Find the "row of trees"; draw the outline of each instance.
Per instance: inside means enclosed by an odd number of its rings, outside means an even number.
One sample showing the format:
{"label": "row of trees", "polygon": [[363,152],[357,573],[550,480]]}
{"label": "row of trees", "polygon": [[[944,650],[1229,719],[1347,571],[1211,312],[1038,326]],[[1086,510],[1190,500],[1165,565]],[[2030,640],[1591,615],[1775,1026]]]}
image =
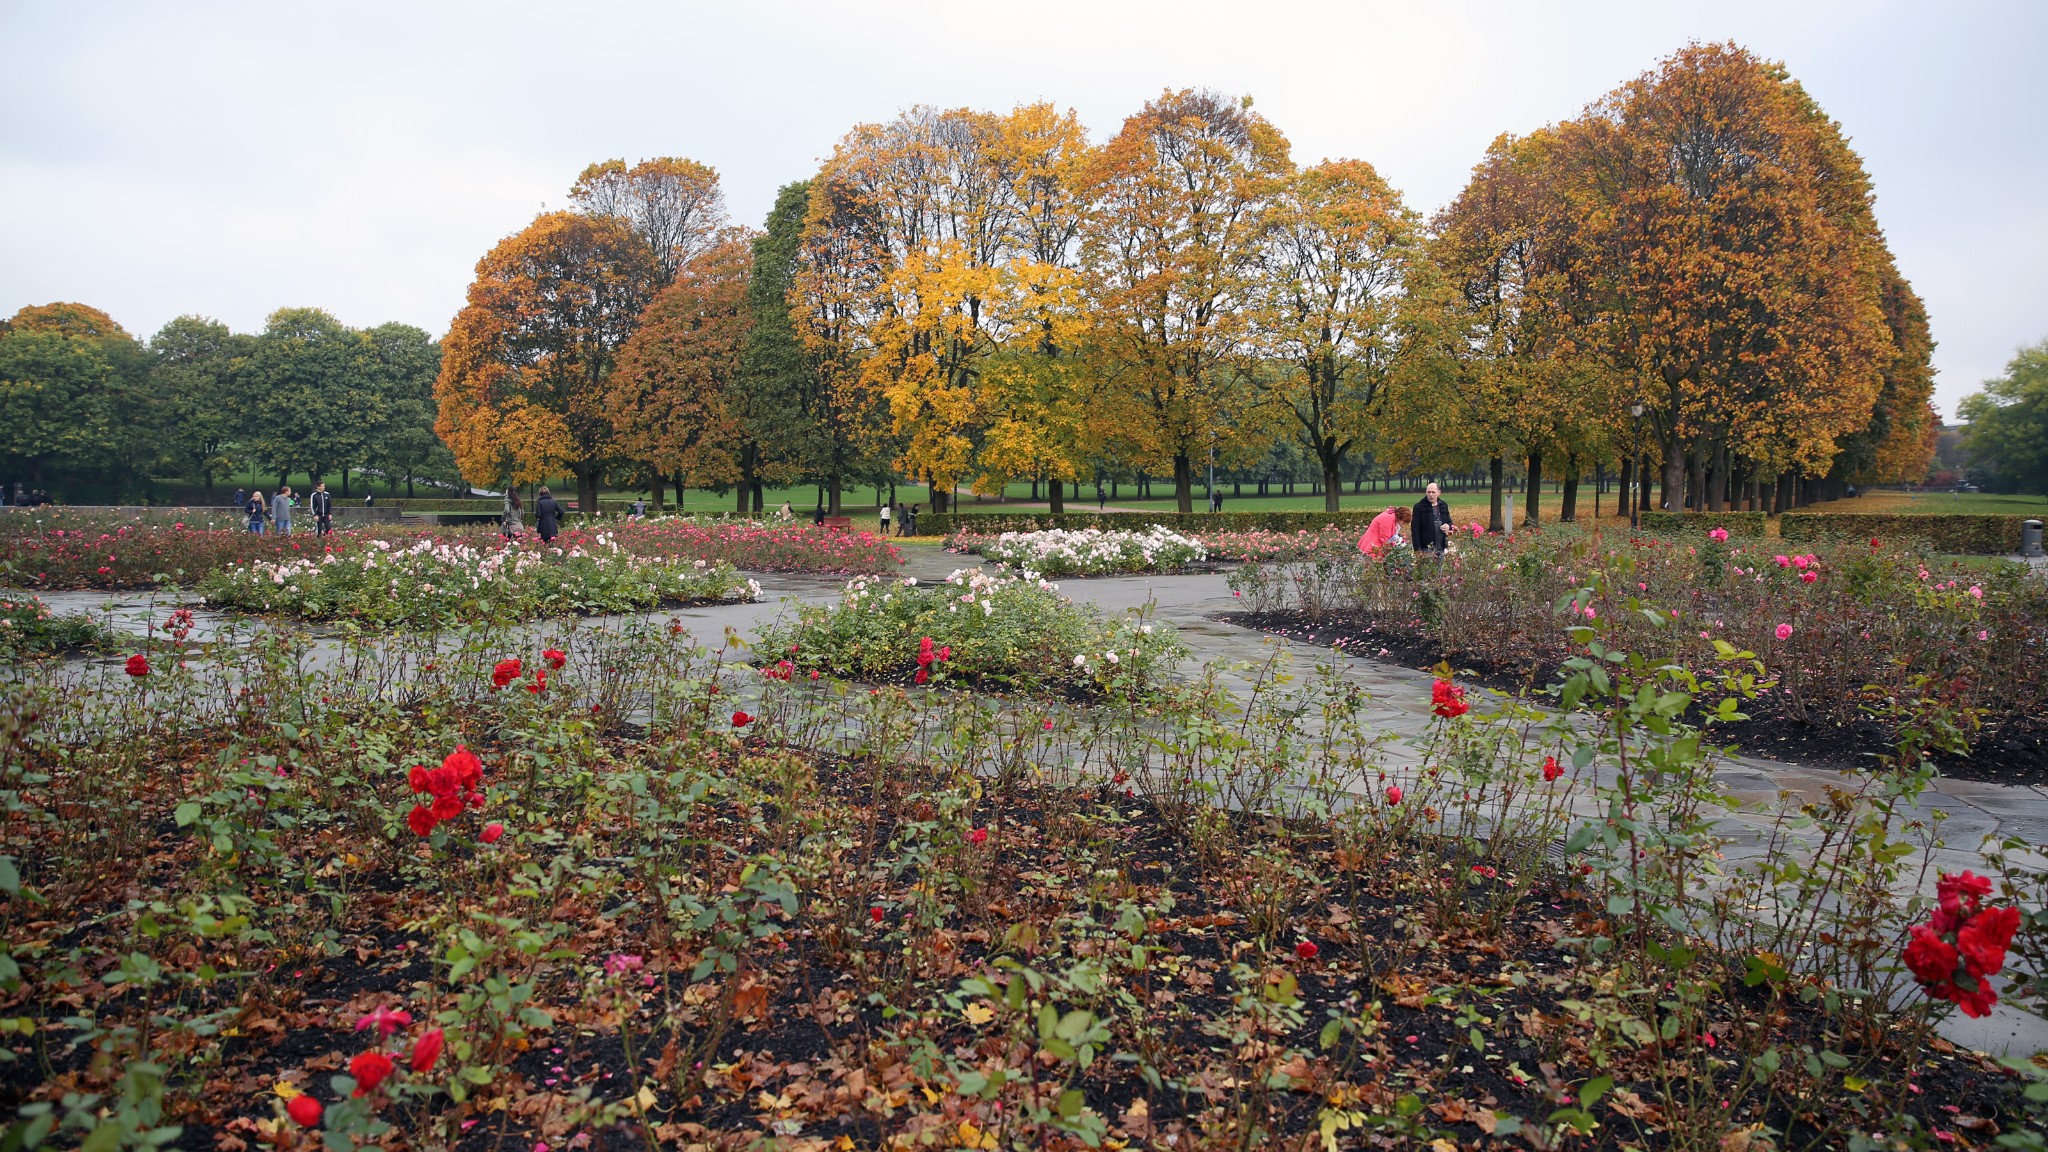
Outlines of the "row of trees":
{"label": "row of trees", "polygon": [[274,312],[260,334],[235,333],[219,322],[195,316],[175,318],[145,343],[137,340],[100,310],[70,302],[24,308],[0,326],[0,479],[32,489],[54,485],[97,498],[126,499],[157,493],[167,484],[200,486],[210,498],[217,479],[250,467],[281,476],[304,471],[316,479],[370,466],[403,478],[448,474],[449,455],[435,436],[432,385],[439,368],[440,348],[423,330],[395,322],[357,331],[318,309],[290,308]]}
{"label": "row of trees", "polygon": [[438,386],[442,431],[469,479],[488,483],[575,472],[588,500],[605,472],[758,493],[762,482],[806,478],[826,486],[835,511],[843,486],[901,475],[931,484],[938,508],[953,488],[1043,480],[1057,509],[1068,487],[1107,473],[1170,475],[1183,510],[1206,468],[1246,469],[1286,437],[1319,468],[1333,509],[1346,461],[1362,451],[1408,472],[1490,466],[1492,474],[1562,472],[1569,515],[1578,476],[1611,464],[1648,500],[1655,471],[1669,504],[1778,506],[1848,482],[1923,476],[1936,430],[1927,320],[1876,226],[1869,181],[1839,129],[1783,70],[1733,46],[1692,45],[1564,123],[1494,143],[1457,200],[1426,222],[1363,160],[1297,166],[1284,136],[1245,101],[1199,91],[1165,92],[1096,147],[1073,115],[1039,103],[1003,113],[922,108],[850,131],[811,180],[785,187],[760,234],[730,228],[712,170],[679,158],[592,166],[572,189],[573,209],[545,215],[486,255],[450,336]]}

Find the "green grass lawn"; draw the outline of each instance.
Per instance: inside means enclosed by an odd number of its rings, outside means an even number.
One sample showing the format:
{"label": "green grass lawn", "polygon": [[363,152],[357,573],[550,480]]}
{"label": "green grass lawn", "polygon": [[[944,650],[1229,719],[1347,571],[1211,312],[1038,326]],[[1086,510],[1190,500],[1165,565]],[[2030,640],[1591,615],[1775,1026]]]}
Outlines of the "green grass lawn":
{"label": "green grass lawn", "polygon": [[1968,514],[2019,515],[2048,519],[2048,496],[2032,495],[1961,494],[1942,492],[1920,492],[1872,491],[1856,498],[1824,503],[1802,511],[1885,514]]}

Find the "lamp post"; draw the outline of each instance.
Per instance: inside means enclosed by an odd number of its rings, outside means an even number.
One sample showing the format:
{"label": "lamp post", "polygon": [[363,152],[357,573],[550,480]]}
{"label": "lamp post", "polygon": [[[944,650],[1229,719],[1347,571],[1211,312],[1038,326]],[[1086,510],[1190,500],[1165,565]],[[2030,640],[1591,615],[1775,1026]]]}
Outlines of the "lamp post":
{"label": "lamp post", "polygon": [[1631,530],[1639,529],[1641,493],[1648,490],[1643,471],[1644,463],[1640,432],[1641,421],[1644,411],[1643,403],[1637,402],[1631,405],[1629,410],[1633,420],[1633,442],[1636,459],[1635,476],[1639,491],[1631,497],[1630,506]]}

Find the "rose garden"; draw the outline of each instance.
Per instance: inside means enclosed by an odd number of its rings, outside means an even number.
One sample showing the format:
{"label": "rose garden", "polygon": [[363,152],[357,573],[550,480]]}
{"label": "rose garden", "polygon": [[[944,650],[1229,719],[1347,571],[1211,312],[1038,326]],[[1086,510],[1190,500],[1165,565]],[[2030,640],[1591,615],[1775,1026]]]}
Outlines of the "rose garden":
{"label": "rose garden", "polygon": [[[17,582],[5,622],[9,1080],[58,1089],[24,1103],[16,1139],[203,1146],[688,1147],[2036,1147],[2047,1094],[2032,1055],[2047,942],[2042,667],[2048,585],[2022,565],[1963,564],[1904,542],[1853,538],[1802,549],[1710,531],[1651,534],[1566,527],[1465,541],[1445,557],[1362,558],[1344,530],[1253,540],[1241,532],[958,535],[949,552],[810,527],[674,520],[580,528],[548,547],[447,530],[349,532],[292,542],[182,524],[10,519],[0,551]],[[1941,791],[1977,779],[1967,812]]]}

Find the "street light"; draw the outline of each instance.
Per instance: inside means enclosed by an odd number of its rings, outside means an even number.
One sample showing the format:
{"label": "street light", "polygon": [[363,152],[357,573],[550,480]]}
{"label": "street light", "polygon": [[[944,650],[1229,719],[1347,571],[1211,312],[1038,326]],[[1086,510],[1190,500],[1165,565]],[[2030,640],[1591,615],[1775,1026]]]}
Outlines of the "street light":
{"label": "street light", "polygon": [[1631,494],[1631,530],[1639,529],[1640,505],[1642,501],[1641,494],[1649,489],[1643,473],[1644,465],[1640,428],[1644,407],[1642,403],[1636,402],[1630,406],[1629,410],[1634,422],[1633,431],[1633,440],[1636,459],[1634,472],[1637,492]]}

